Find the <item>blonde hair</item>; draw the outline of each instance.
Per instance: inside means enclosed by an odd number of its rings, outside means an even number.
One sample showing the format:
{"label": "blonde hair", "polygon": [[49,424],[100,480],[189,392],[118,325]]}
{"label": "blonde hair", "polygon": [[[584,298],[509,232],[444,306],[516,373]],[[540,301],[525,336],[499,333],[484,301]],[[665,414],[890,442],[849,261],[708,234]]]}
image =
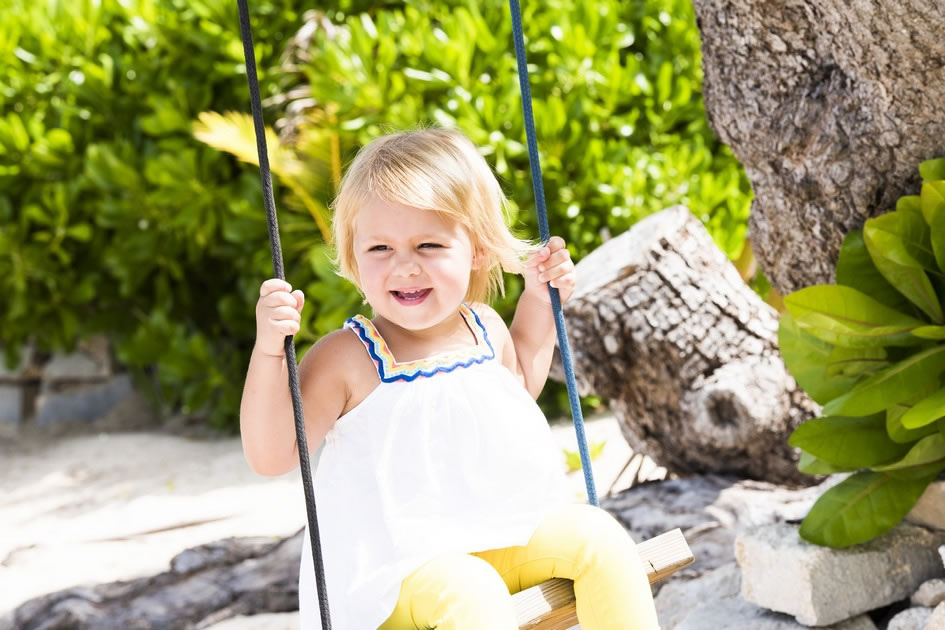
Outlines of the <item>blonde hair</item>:
{"label": "blonde hair", "polygon": [[473,143],[459,131],[439,128],[430,128],[384,135],[370,142],[360,150],[342,179],[339,191],[332,205],[335,262],[340,274],[360,288],[360,279],[354,253],[354,232],[358,211],[371,197],[436,212],[446,220],[458,222],[467,229],[480,266],[472,270],[465,300],[471,302],[487,302],[498,294],[504,295],[503,272],[523,273],[525,256],[536,249],[534,245],[513,235],[509,227],[510,215],[508,201],[490,168]]}

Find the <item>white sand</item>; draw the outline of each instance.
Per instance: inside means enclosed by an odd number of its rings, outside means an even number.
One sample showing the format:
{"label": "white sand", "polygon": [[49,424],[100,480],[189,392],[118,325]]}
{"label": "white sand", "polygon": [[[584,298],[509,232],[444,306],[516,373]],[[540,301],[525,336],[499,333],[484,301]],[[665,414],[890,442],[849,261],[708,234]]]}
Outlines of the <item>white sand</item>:
{"label": "white sand", "polygon": [[[288,536],[303,526],[306,515],[299,471],[276,478],[257,476],[246,465],[238,439],[198,440],[157,433],[105,433],[58,439],[52,444],[6,442],[0,456],[0,597],[0,616],[28,599],[68,587],[141,577],[166,571],[173,556],[187,548],[231,536]],[[603,497],[631,454],[612,416],[587,421],[588,442],[608,441],[603,453],[594,463],[598,492]],[[288,614],[231,620],[214,626],[214,630],[296,629],[297,615]],[[553,426],[560,447],[576,451],[574,430],[568,423]],[[570,474],[576,495],[585,493],[582,473]]]}

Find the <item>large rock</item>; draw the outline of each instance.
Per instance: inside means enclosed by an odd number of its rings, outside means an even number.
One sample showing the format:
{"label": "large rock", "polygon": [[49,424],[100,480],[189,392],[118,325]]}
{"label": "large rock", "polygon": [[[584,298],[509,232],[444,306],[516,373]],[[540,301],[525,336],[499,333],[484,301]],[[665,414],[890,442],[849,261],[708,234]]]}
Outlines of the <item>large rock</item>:
{"label": "large rock", "polygon": [[[807,626],[797,623],[792,617],[761,608],[736,597],[697,607],[679,625],[675,626],[675,630],[805,630]],[[839,623],[826,626],[827,630],[876,630],[876,626],[867,615],[860,615],[854,618]]]}
{"label": "large rock", "polygon": [[942,630],[945,626],[945,601],[934,608],[926,623],[924,630]]}
{"label": "large rock", "polygon": [[796,451],[788,445],[788,437],[797,425],[815,414],[817,407],[799,388],[786,370],[777,348],[778,314],[744,283],[735,268],[715,245],[702,224],[683,207],[674,207],[650,216],[589,254],[577,264],[578,289],[564,307],[579,387],[584,394],[594,393],[608,400],[631,447],[675,473],[717,472],[755,479],[803,485],[814,481],[796,470]]}
{"label": "large rock", "polygon": [[831,549],[810,544],[800,538],[797,525],[776,522],[739,535],[735,545],[736,560],[743,571],[742,596],[748,601],[763,607],[795,616],[799,623],[814,626],[829,625],[909,597],[926,580],[945,575],[945,570],[935,548],[945,542],[945,534],[902,523],[886,534],[867,543],[844,549]]}
{"label": "large rock", "polygon": [[937,578],[923,583],[910,599],[910,602],[915,606],[921,606],[933,608],[943,601],[945,601],[945,579]]}
{"label": "large rock", "polygon": [[725,565],[696,578],[690,579],[676,575],[661,588],[655,598],[655,603],[661,630],[673,630],[688,616],[702,606],[728,599],[738,597],[741,589],[741,572],[733,561]]}
{"label": "large rock", "polygon": [[888,623],[886,630],[924,630],[932,614],[932,609],[925,607],[914,607],[902,611],[896,614]]}
{"label": "large rock", "polygon": [[616,495],[602,499],[601,505],[615,516],[628,530],[635,540],[645,540],[677,527],[683,531],[697,561],[675,575],[673,581],[698,576],[734,561],[734,546],[736,535],[742,531],[775,522],[799,520],[805,516],[816,499],[840,479],[836,476],[827,479],[819,486],[802,489],[793,489],[766,483],[716,475],[706,475],[639,484]]}

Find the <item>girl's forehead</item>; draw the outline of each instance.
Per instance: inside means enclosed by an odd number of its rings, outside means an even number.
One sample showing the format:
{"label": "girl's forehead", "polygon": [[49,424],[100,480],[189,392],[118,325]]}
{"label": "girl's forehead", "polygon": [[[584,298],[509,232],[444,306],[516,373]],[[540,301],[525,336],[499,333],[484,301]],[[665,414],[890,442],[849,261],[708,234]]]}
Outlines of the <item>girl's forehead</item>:
{"label": "girl's forehead", "polygon": [[455,232],[463,229],[459,223],[433,210],[421,209],[394,202],[372,199],[361,207],[355,219],[354,225],[355,239],[380,235],[391,236],[404,236],[418,232]]}

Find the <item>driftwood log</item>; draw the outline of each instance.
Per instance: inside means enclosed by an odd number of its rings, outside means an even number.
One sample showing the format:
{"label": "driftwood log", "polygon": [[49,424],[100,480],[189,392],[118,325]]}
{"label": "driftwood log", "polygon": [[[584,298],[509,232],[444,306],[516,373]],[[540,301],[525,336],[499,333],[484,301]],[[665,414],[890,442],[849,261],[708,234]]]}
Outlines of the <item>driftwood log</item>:
{"label": "driftwood log", "polygon": [[683,473],[715,472],[780,483],[809,484],[813,479],[796,471],[796,453],[786,442],[794,427],[815,414],[816,405],[801,391],[786,370],[777,348],[777,313],[744,283],[735,268],[715,245],[701,223],[684,207],[673,207],[645,219],[625,233],[608,241],[577,264],[578,289],[564,307],[580,392],[605,397],[620,420],[622,432],[634,450],[648,455],[671,471]]}
{"label": "driftwood log", "polygon": [[11,617],[0,620],[0,630],[196,630],[238,615],[298,610],[298,574],[302,530],[294,535],[281,540],[272,538],[230,538],[186,550],[173,558],[169,571],[150,577],[64,590],[30,600],[14,610]]}
{"label": "driftwood log", "polygon": [[782,294],[811,284],[832,282],[836,255],[845,233],[870,217],[892,209],[900,194],[917,194],[919,182],[917,167],[922,159],[945,156],[945,120],[940,107],[945,98],[945,39],[942,35],[945,0],[693,0],[702,40],[705,103],[710,125],[744,165],[755,194],[749,223],[753,248],[766,275]]}

